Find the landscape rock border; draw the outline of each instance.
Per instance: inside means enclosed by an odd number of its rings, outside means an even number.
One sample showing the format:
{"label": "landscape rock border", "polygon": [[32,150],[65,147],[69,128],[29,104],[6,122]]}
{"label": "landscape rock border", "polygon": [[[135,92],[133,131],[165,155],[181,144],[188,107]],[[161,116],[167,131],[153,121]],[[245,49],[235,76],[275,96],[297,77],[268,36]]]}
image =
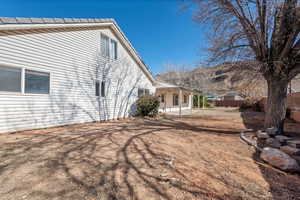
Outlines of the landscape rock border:
{"label": "landscape rock border", "polygon": [[[267,163],[281,170],[289,172],[300,172],[300,141],[294,140],[291,138],[283,135],[279,135],[277,130],[274,128],[269,128],[264,132],[260,130],[255,133],[253,130],[242,131],[240,136],[241,140],[249,145],[254,146],[259,154],[261,159]],[[249,133],[254,133],[254,137],[252,137],[257,139],[251,142],[245,135]]]}

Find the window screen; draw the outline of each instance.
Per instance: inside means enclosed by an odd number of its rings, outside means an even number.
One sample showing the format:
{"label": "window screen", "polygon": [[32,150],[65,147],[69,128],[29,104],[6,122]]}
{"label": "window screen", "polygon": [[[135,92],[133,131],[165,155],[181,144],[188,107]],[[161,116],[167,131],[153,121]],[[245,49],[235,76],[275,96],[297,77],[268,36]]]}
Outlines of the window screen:
{"label": "window screen", "polygon": [[145,91],[144,89],[145,95],[149,95],[150,94],[150,90],[149,89],[145,89]]}
{"label": "window screen", "polygon": [[105,97],[105,83],[103,80],[101,83],[101,97]]}
{"label": "window screen", "polygon": [[188,96],[186,95],[182,96],[184,97],[183,103],[187,103],[188,101]]}
{"label": "window screen", "polygon": [[179,104],[179,99],[178,94],[173,94],[173,104],[174,106],[178,106]]}
{"label": "window screen", "polygon": [[105,35],[101,34],[101,52],[102,56],[107,57],[111,56],[110,55],[109,46],[109,38]]}
{"label": "window screen", "polygon": [[96,81],[95,86],[95,94],[96,96],[100,96],[100,86],[99,81]]}
{"label": "window screen", "polygon": [[29,70],[25,70],[25,93],[38,94],[49,94],[50,86],[50,74],[48,73],[41,72]]}
{"label": "window screen", "polygon": [[113,40],[111,40],[111,58],[116,60],[118,58],[117,51],[117,42]]}
{"label": "window screen", "polygon": [[18,68],[4,67],[0,66],[0,91],[11,92],[21,92],[21,84],[22,74],[22,70]]}
{"label": "window screen", "polygon": [[144,95],[144,89],[140,88],[138,90],[138,97],[140,97]]}

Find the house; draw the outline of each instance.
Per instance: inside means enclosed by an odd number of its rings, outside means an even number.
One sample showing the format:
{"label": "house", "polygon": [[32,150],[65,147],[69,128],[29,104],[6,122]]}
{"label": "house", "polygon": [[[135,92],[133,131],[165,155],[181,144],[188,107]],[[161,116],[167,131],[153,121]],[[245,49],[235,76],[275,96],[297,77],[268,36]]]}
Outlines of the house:
{"label": "house", "polygon": [[210,101],[215,101],[219,99],[219,97],[217,95],[213,94],[207,94],[206,97],[207,100]]}
{"label": "house", "polygon": [[159,98],[160,100],[160,104],[159,111],[162,112],[168,112],[177,111],[181,112],[181,110],[192,109],[193,92],[190,89],[182,87],[167,83],[159,81],[156,81],[155,85],[156,87],[156,94]]}
{"label": "house", "polygon": [[154,79],[149,70],[137,53],[117,24],[113,19],[89,19],[67,18],[0,18],[0,132],[6,132],[71,124],[116,119],[131,116],[135,111],[135,102],[139,95],[155,93]]}

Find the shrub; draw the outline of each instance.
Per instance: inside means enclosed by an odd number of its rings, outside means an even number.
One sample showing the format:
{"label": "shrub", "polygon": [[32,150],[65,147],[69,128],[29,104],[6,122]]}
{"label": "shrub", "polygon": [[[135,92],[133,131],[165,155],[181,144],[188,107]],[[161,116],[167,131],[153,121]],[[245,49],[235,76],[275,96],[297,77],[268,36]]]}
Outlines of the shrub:
{"label": "shrub", "polygon": [[239,109],[240,111],[244,111],[248,110],[251,111],[260,112],[262,111],[260,106],[259,101],[258,99],[248,98],[250,99],[246,99],[240,106]]}
{"label": "shrub", "polygon": [[145,96],[143,96],[138,99],[137,104],[137,115],[142,116],[146,116],[153,117],[157,116],[160,103],[158,97],[149,95]]}

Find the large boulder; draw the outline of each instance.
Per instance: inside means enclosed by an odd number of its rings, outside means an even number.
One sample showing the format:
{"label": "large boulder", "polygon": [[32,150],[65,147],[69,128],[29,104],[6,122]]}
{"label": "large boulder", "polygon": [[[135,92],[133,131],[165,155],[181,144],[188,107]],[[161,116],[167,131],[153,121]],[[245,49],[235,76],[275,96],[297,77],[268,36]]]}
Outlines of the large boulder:
{"label": "large boulder", "polygon": [[279,133],[278,129],[273,127],[271,128],[267,128],[266,131],[268,135],[273,136],[280,134]]}
{"label": "large boulder", "polygon": [[276,137],[275,135],[275,139],[281,143],[286,144],[287,140],[288,141],[292,139],[286,136],[281,135],[277,135]]}
{"label": "large boulder", "polygon": [[286,153],[291,156],[300,156],[300,149],[289,146],[284,146],[280,147],[280,150]]}
{"label": "large boulder", "polygon": [[277,149],[268,147],[265,147],[262,151],[260,156],[262,160],[263,160],[273,166],[282,170],[292,172],[299,172],[300,170],[300,168],[296,160],[290,157],[290,156],[283,152]]}
{"label": "large boulder", "polygon": [[288,143],[287,144],[292,147],[296,148],[300,148],[300,140],[290,140],[286,142]]}
{"label": "large boulder", "polygon": [[257,132],[257,137],[260,139],[268,139],[270,137],[266,132],[262,132],[261,131]]}
{"label": "large boulder", "polygon": [[267,139],[266,140],[265,144],[267,147],[280,148],[281,144],[280,142],[273,138],[269,138]]}

